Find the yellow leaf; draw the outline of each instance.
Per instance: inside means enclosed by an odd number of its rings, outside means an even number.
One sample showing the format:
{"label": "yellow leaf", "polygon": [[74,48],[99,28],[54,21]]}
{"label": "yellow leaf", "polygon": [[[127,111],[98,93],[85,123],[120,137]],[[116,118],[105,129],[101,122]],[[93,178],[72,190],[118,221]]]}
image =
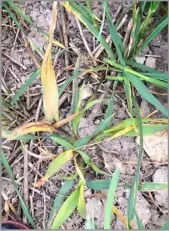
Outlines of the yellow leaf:
{"label": "yellow leaf", "polygon": [[[121,210],[118,210],[116,206],[113,205],[112,210],[113,213],[127,226],[125,227],[128,227],[128,223],[127,218],[122,215],[120,211]],[[132,225],[132,229],[135,229],[133,227]]]}
{"label": "yellow leaf", "polygon": [[65,2],[60,2],[61,5],[65,7],[66,10],[70,13],[74,14],[79,20],[80,21],[87,27],[86,23],[83,21],[79,13],[73,9],[69,2],[67,1],[63,1]]}
{"label": "yellow leaf", "polygon": [[44,177],[42,178],[37,182],[33,184],[33,185],[38,187],[42,185],[54,174],[60,171],[60,170],[63,166],[66,163],[72,159],[74,155],[73,150],[70,150],[66,151],[57,156],[51,163],[48,168]]}
{"label": "yellow leaf", "polygon": [[72,115],[60,121],[59,121],[54,124],[53,125],[54,128],[57,128],[62,126],[69,122],[76,117],[79,113],[76,113]]}
{"label": "yellow leaf", "polygon": [[[52,43],[62,48],[65,48],[65,46],[61,43],[58,41],[54,39],[53,38]],[[43,35],[45,39],[49,40],[49,36],[45,34],[43,34]]]}
{"label": "yellow leaf", "polygon": [[56,23],[57,9],[57,3],[56,0],[53,4],[52,17],[52,21],[49,30],[49,43],[45,53],[44,58],[42,63],[41,76],[42,85],[43,95],[43,99],[44,111],[46,120],[51,121],[52,121],[54,118],[57,122],[59,118],[58,111],[58,97],[59,99],[58,93],[58,89],[56,81],[55,72],[52,63],[52,58],[51,51],[52,49],[53,35]]}
{"label": "yellow leaf", "polygon": [[84,185],[86,184],[83,174],[81,171],[81,170],[78,165],[76,158],[74,156],[74,161],[76,170],[80,178]]}
{"label": "yellow leaf", "polygon": [[78,205],[77,210],[78,208],[79,215],[85,219],[86,219],[87,213],[86,205],[85,200],[84,190],[85,188],[84,184],[82,183],[79,188],[79,194]]}
{"label": "yellow leaf", "polygon": [[24,124],[17,128],[6,137],[9,139],[14,139],[20,136],[26,135],[26,134],[40,131],[43,132],[52,132],[57,130],[51,125],[50,124],[49,122],[45,121],[41,121],[39,122],[32,122],[25,124]]}
{"label": "yellow leaf", "polygon": [[132,124],[131,126],[129,126],[116,133],[108,139],[105,141],[109,140],[114,139],[123,135],[124,135],[135,128],[133,126]]}

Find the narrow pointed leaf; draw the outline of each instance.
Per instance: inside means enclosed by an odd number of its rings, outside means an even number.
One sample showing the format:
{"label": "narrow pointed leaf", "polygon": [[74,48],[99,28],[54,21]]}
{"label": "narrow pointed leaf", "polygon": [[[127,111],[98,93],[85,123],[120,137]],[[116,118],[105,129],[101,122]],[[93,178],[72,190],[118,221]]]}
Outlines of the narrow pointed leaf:
{"label": "narrow pointed leaf", "polygon": [[120,173],[118,169],[116,169],[113,175],[110,185],[107,196],[106,208],[105,212],[104,225],[104,229],[111,229],[111,219],[112,211],[112,207],[114,203],[114,199],[115,193],[117,186]]}
{"label": "narrow pointed leaf", "polygon": [[64,164],[71,160],[73,158],[74,154],[72,150],[67,150],[69,151],[66,151],[57,156],[50,164],[48,168],[44,177],[42,178],[37,182],[33,184],[33,185],[38,187],[42,185],[53,175],[60,171]]}
{"label": "narrow pointed leaf", "polygon": [[12,99],[11,103],[12,105],[17,101],[18,101],[21,95],[27,90],[34,80],[36,80],[40,75],[40,73],[41,69],[39,69],[31,75],[27,81],[26,79],[26,82],[21,86]]}
{"label": "narrow pointed leaf", "polygon": [[54,202],[53,207],[50,213],[50,216],[48,224],[48,228],[50,228],[51,224],[53,221],[58,211],[63,203],[65,199],[65,197],[72,188],[74,183],[74,181],[72,180],[68,181],[66,181],[62,186],[58,193],[58,194],[55,199]]}
{"label": "narrow pointed leaf", "polygon": [[52,121],[54,118],[57,122],[59,118],[58,111],[58,90],[56,82],[55,72],[52,63],[52,58],[51,54],[52,46],[53,35],[56,23],[57,9],[57,2],[56,0],[53,4],[52,17],[52,21],[49,30],[49,43],[47,48],[44,57],[42,64],[41,75],[42,86],[43,92],[43,99],[44,111],[46,120],[51,121]]}
{"label": "narrow pointed leaf", "polygon": [[87,212],[86,207],[85,199],[84,190],[85,188],[83,182],[79,187],[79,195],[78,204],[77,208],[80,216],[85,219],[86,219]]}
{"label": "narrow pointed leaf", "polygon": [[36,227],[32,217],[28,208],[23,199],[16,183],[15,184],[15,180],[11,169],[7,159],[4,153],[2,151],[1,153],[1,157],[2,163],[4,166],[14,186],[16,192],[19,199],[20,205],[22,209],[24,214],[34,229],[36,229]]}
{"label": "narrow pointed leaf", "polygon": [[51,227],[51,229],[54,229],[55,230],[59,228],[69,217],[73,212],[78,205],[79,191],[79,186],[65,201],[59,210],[55,218]]}
{"label": "narrow pointed leaf", "polygon": [[124,72],[126,76],[130,81],[136,89],[141,96],[151,104],[157,108],[164,116],[168,117],[168,112],[167,110],[157,99],[149,90],[144,84],[141,80],[134,75],[126,71],[124,71]]}

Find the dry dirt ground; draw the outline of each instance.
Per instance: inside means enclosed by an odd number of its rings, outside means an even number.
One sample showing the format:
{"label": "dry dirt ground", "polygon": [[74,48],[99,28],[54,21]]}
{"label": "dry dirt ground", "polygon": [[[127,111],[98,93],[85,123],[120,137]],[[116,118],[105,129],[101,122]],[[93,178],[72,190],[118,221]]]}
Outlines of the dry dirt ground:
{"label": "dry dirt ground", "polygon": [[[10,95],[14,95],[19,87],[23,84],[36,69],[36,66],[25,46],[22,34],[13,23],[4,11],[2,15],[2,72],[4,83]],[[102,143],[103,145],[87,148],[92,158],[99,167],[106,171],[113,172],[116,167],[119,167],[121,172],[120,182],[125,183],[131,183],[136,169],[136,164],[138,152],[138,145],[135,138],[123,137],[111,141]],[[29,204],[30,210],[35,219],[36,224],[39,229],[45,229],[49,216],[53,201],[63,182],[59,178],[67,172],[73,167],[72,162],[68,163],[60,173],[56,175],[40,189],[35,189],[30,185],[42,176],[45,172],[49,162],[40,162],[35,157],[29,156],[29,163],[28,175],[29,185]],[[138,193],[137,212],[147,229],[159,229],[167,219],[168,209],[168,197],[167,192],[156,192],[152,193]],[[29,90],[22,96],[18,102],[18,107],[14,114],[8,118],[11,124],[11,127],[15,127],[24,122],[39,119],[43,119],[41,84],[39,79],[34,81]],[[138,61],[164,72],[167,72],[168,67],[167,63],[168,43],[167,33],[164,30],[151,44],[138,59]],[[68,55],[68,65],[74,64],[77,56],[76,50],[83,54],[81,61],[81,70],[92,65],[88,56],[75,19],[72,15],[65,14],[66,19],[65,21],[69,48],[73,44],[76,49],[70,48]],[[160,162],[152,159],[145,150],[142,164],[140,177],[140,181],[167,182],[167,159],[164,159]],[[31,18],[38,28],[48,33],[51,17],[52,3],[43,1],[35,1],[34,3],[28,2],[24,10]],[[20,186],[20,190],[23,194],[24,162],[24,156],[18,141],[12,142],[3,142],[3,148],[9,160],[15,177]],[[92,197],[86,199],[88,211],[94,215],[97,228],[102,229],[104,220],[105,199]],[[115,95],[115,100],[113,124],[117,124],[128,117],[125,94],[122,88],[118,88]],[[98,125],[102,119],[105,109],[104,105],[96,115],[91,115],[81,120],[79,133],[81,137],[91,133]],[[106,82],[102,80],[102,74],[97,81],[87,74],[81,81],[85,82],[87,86],[85,91],[84,100],[97,91],[98,96],[106,89]],[[2,170],[2,189],[19,213],[21,208],[18,204],[18,200],[13,186],[3,168]],[[117,190],[115,204],[123,214],[126,214],[127,206],[128,190],[121,188]],[[63,226],[64,229],[84,229],[84,220],[74,213]],[[42,36],[32,29],[28,29],[28,37],[44,52],[46,48],[47,42]],[[64,118],[69,113],[71,98],[71,91],[67,91],[67,95],[62,100],[60,107],[60,118]],[[41,142],[41,146],[45,145],[51,153],[56,154],[63,152],[63,148],[50,141],[44,141]],[[55,39],[63,39],[62,28],[61,14],[59,9],[58,16],[57,27],[55,31]],[[65,55],[62,54],[55,59],[55,68],[56,72],[65,68]],[[91,51],[95,50],[96,42],[88,31],[84,29],[84,35]],[[154,109],[141,98],[140,105],[144,115],[148,115]],[[114,16],[121,4],[123,9],[130,5],[126,2],[120,3],[111,2],[111,12]],[[112,216],[112,228],[117,229],[126,229],[123,224],[116,216]],[[87,177],[88,180],[101,179],[105,179],[109,177],[98,175],[89,170]],[[94,1],[93,6],[98,17],[102,16],[102,9],[101,5],[98,1]],[[57,81],[60,87],[68,75],[72,74],[72,69],[67,72],[63,72]],[[36,142],[28,143],[28,149],[39,155],[40,151],[37,146]],[[97,192],[87,189],[86,194],[90,195]],[[161,102],[167,103],[166,96],[161,96]],[[127,21],[126,21],[120,32],[124,31]],[[56,52],[58,48],[54,45],[53,52]],[[109,89],[107,94],[112,94]],[[37,56],[40,63],[41,58]],[[36,108],[41,108],[38,112]]]}

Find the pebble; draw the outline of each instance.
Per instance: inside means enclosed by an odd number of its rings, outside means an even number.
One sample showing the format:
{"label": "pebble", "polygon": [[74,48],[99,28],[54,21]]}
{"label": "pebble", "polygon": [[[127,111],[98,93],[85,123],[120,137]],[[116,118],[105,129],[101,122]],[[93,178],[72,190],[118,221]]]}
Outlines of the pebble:
{"label": "pebble", "polygon": [[153,57],[148,57],[146,60],[145,65],[151,68],[155,69],[156,67],[156,59]]}
{"label": "pebble", "polygon": [[145,57],[135,57],[136,62],[142,64],[144,64],[145,60]]}
{"label": "pebble", "polygon": [[[168,181],[168,169],[167,167],[163,167],[158,169],[157,169],[153,176],[153,182],[156,183],[167,183]],[[162,206],[166,208],[168,208],[168,190],[166,189],[162,190],[159,190],[154,192],[155,198],[158,204],[158,205]]]}
{"label": "pebble", "polygon": [[88,85],[84,87],[83,91],[82,100],[85,100],[93,95],[93,89],[92,91],[91,87],[89,87]]}
{"label": "pebble", "polygon": [[58,147],[58,151],[57,149],[58,154],[60,154],[64,152],[64,149],[62,147]]}
{"label": "pebble", "polygon": [[98,125],[100,122],[100,120],[98,119],[95,120],[95,125]]}

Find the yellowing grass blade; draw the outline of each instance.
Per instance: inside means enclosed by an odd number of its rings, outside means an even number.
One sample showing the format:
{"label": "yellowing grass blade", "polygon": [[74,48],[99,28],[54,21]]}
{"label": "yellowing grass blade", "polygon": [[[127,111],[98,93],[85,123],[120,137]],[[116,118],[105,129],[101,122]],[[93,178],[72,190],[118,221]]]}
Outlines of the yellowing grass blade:
{"label": "yellowing grass blade", "polygon": [[65,7],[66,10],[70,13],[74,14],[79,20],[79,21],[83,23],[87,26],[82,19],[79,13],[77,12],[79,11],[75,11],[73,7],[72,7],[68,1],[64,1],[59,3],[61,4],[61,5]]}
{"label": "yellowing grass blade", "polygon": [[53,4],[52,17],[51,26],[50,24],[49,33],[49,43],[42,63],[41,76],[42,85],[43,93],[43,99],[44,111],[46,120],[51,121],[52,121],[54,118],[57,122],[59,118],[58,111],[58,91],[55,74],[54,69],[52,63],[52,57],[51,52],[52,48],[53,36],[54,31],[56,22],[57,10],[57,4],[56,0]]}
{"label": "yellowing grass blade", "polygon": [[34,184],[33,185],[37,187],[38,187],[44,184],[53,174],[57,173],[61,169],[63,165],[72,159],[74,155],[73,150],[69,150],[67,151],[66,151],[59,155],[53,160],[49,166],[47,171],[44,177],[39,180],[39,181]]}
{"label": "yellowing grass blade", "polygon": [[51,229],[57,230],[69,217],[73,212],[77,206],[78,205],[79,191],[79,186],[65,201],[59,210],[55,218],[51,227]]}
{"label": "yellowing grass blade", "polygon": [[74,156],[74,162],[76,170],[83,184],[85,185],[86,183],[82,172],[78,165],[76,158]]}
{"label": "yellowing grass blade", "polygon": [[[112,212],[127,226],[125,227],[128,227],[128,223],[127,218],[123,216],[119,209],[115,206],[113,204],[112,208]],[[133,226],[132,227],[134,230]]]}
{"label": "yellowing grass blade", "polygon": [[16,139],[18,137],[23,136],[29,133],[38,132],[53,132],[57,130],[51,125],[50,124],[50,123],[46,121],[41,121],[39,122],[32,122],[25,124],[24,124],[17,128],[8,135],[7,137],[9,140]]}
{"label": "yellowing grass blade", "polygon": [[77,210],[78,208],[79,215],[85,219],[86,219],[87,213],[86,205],[85,200],[84,190],[85,188],[84,184],[82,183],[79,188],[79,196]]}
{"label": "yellowing grass blade", "polygon": [[53,126],[55,128],[61,127],[62,126],[69,122],[76,117],[79,113],[76,113],[60,121],[56,122]]}
{"label": "yellowing grass blade", "polygon": [[[58,41],[54,39],[52,39],[52,43],[62,48],[65,48],[65,46],[61,43]],[[43,35],[45,39],[49,40],[49,36],[47,34],[43,33],[42,35]]]}

